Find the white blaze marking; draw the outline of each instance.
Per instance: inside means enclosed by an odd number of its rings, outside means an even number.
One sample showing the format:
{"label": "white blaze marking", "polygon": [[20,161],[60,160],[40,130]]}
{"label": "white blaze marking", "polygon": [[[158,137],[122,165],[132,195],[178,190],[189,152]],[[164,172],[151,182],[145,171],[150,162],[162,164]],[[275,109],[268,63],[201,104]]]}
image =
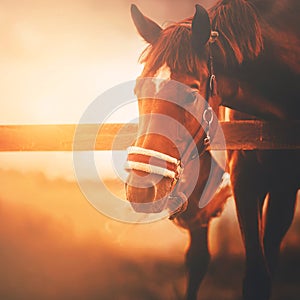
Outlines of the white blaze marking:
{"label": "white blaze marking", "polygon": [[154,76],[153,82],[155,83],[156,89],[156,93],[158,93],[161,87],[161,83],[166,80],[170,80],[171,78],[171,72],[169,67],[166,64],[157,70],[157,71]]}

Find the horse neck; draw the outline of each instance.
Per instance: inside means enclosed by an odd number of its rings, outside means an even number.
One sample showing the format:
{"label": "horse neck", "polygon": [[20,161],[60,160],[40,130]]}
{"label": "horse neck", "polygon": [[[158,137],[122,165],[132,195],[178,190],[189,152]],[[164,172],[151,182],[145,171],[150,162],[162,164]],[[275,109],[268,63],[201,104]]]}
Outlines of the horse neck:
{"label": "horse neck", "polygon": [[[253,60],[247,59],[241,64],[223,66],[222,59],[219,55],[218,44],[214,45],[214,55],[217,62],[216,67],[216,75],[221,77],[226,78],[227,82],[234,82],[249,95],[244,99],[237,96],[236,103],[245,101],[245,107],[244,112],[250,112],[249,106],[256,106],[252,109],[269,109],[269,117],[266,118],[272,117],[272,112],[278,111],[278,115],[273,117],[287,118],[291,117],[296,119],[299,118],[297,111],[299,111],[299,101],[297,101],[300,90],[298,86],[300,70],[300,43],[299,39],[300,31],[298,24],[298,12],[295,8],[299,5],[297,0],[278,1],[270,0],[261,1],[257,0],[248,0],[254,6],[258,16],[263,40],[263,49],[259,56]],[[258,110],[257,117],[264,118],[264,112]],[[252,99],[259,99],[260,101],[256,103]],[[238,0],[232,0],[232,3],[240,1]],[[232,108],[239,110],[233,104]],[[229,51],[224,47],[225,51]]]}

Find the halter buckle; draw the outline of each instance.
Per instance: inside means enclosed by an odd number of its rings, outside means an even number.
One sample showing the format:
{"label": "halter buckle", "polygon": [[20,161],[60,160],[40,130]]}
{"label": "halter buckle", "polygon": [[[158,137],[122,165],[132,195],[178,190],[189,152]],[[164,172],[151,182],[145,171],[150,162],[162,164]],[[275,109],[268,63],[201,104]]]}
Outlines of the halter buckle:
{"label": "halter buckle", "polygon": [[211,31],[211,33],[209,41],[210,43],[214,43],[217,39],[219,37],[219,33],[216,31]]}
{"label": "halter buckle", "polygon": [[208,147],[210,144],[210,137],[208,134],[207,137],[204,138],[204,143],[205,147]]}

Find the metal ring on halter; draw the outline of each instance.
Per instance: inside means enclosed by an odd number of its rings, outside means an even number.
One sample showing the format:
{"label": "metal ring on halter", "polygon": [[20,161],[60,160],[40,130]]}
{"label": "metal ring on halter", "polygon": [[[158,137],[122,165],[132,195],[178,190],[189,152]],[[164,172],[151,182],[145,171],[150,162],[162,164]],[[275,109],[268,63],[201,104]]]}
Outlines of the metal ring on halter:
{"label": "metal ring on halter", "polygon": [[[203,115],[203,119],[207,124],[208,128],[207,129],[206,137],[204,139],[204,145],[207,147],[210,143],[210,134],[209,132],[210,126],[213,121],[213,112],[211,107],[209,107],[204,111]],[[207,114],[210,114],[210,118],[208,120],[207,117],[208,117]]]}
{"label": "metal ring on halter", "polygon": [[[203,112],[203,119],[208,125],[209,127],[213,121],[213,114],[212,109],[213,108],[209,107]],[[210,115],[210,119],[207,119],[207,114],[209,113]]]}

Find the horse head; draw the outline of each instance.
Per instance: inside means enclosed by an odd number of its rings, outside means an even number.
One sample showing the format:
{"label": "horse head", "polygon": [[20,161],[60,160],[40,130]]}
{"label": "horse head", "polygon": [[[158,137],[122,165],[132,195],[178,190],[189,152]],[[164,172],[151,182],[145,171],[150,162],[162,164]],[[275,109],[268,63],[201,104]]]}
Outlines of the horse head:
{"label": "horse head", "polygon": [[210,20],[207,12],[201,5],[196,5],[196,11],[193,17],[170,25],[163,29],[157,24],[142,14],[134,4],[131,8],[133,21],[139,33],[149,44],[142,56],[144,68],[142,73],[136,82],[135,92],[138,99],[139,113],[139,125],[138,136],[133,145],[128,150],[128,156],[126,166],[129,173],[126,185],[127,198],[137,212],[160,212],[164,209],[168,209],[173,212],[187,204],[187,199],[194,190],[200,173],[199,168],[200,162],[199,158],[205,151],[215,124],[214,113],[206,100],[208,100],[213,92],[214,78],[210,52],[210,44],[216,38],[217,33],[212,34]]}

